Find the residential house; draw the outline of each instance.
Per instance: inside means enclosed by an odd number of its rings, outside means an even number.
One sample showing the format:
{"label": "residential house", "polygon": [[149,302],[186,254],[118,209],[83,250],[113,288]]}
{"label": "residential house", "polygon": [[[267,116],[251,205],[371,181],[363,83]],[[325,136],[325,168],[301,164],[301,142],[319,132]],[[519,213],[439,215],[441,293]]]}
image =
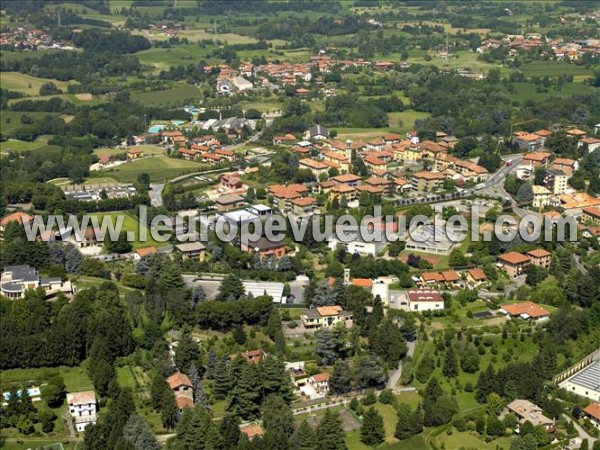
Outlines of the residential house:
{"label": "residential house", "polygon": [[531,261],[529,257],[520,253],[516,252],[508,252],[498,256],[498,263],[499,267],[507,273],[509,277],[514,278],[525,273]]}
{"label": "residential house", "polygon": [[175,244],[175,248],[181,253],[184,260],[188,259],[195,260],[200,262],[204,260],[206,255],[206,247],[200,242],[188,242],[176,245]]}
{"label": "residential house", "polygon": [[411,184],[415,187],[417,191],[422,192],[432,192],[438,190],[443,183],[446,177],[442,172],[420,171],[422,172],[417,172],[412,175]]}
{"label": "residential house", "polygon": [[371,177],[363,181],[365,184],[370,186],[382,188],[386,196],[387,195],[392,195],[394,191],[394,182],[385,178],[381,177]]}
{"label": "residential house", "polygon": [[240,248],[243,251],[249,253],[257,253],[261,260],[266,257],[273,256],[278,258],[286,254],[286,249],[283,241],[277,242],[269,240],[266,236],[262,236],[256,240],[251,239],[246,242],[242,241]]}
{"label": "residential house", "polygon": [[564,194],[568,187],[567,183],[568,177],[562,170],[546,170],[544,180],[544,184],[546,188],[550,190],[554,194]]}
{"label": "residential house", "polygon": [[600,208],[598,207],[588,207],[582,209],[582,221],[586,222],[588,221],[593,223],[594,224],[600,225]]}
{"label": "residential house", "polygon": [[280,184],[268,186],[268,190],[273,197],[273,206],[278,207],[281,212],[289,211],[292,207],[291,201],[295,199],[303,197],[308,191],[307,187],[301,184],[294,183],[296,184],[282,185]]}
{"label": "residential house", "polygon": [[408,301],[407,308],[410,311],[415,311],[444,310],[444,301],[439,291],[428,289],[410,289],[405,293]]}
{"label": "residential house", "polygon": [[356,187],[361,178],[357,175],[349,173],[345,174],[332,177],[331,180],[339,184],[343,184],[347,186],[354,187]]}
{"label": "residential house", "polygon": [[476,286],[486,281],[487,277],[485,273],[481,269],[477,268],[475,268],[467,270],[466,275],[467,282],[471,284]]}
{"label": "residential house", "polygon": [[571,177],[576,170],[578,170],[579,165],[577,161],[572,159],[564,158],[556,158],[552,163],[552,169],[561,171],[565,173],[567,177]]}
{"label": "residential house", "polygon": [[304,386],[307,383],[309,376],[305,369],[305,365],[304,361],[294,362],[286,363],[286,369],[290,375],[291,380],[293,385],[297,388]]}
{"label": "residential house", "polygon": [[583,409],[584,414],[588,417],[592,425],[596,428],[600,430],[600,403],[592,403]]}
{"label": "residential house", "polygon": [[309,309],[306,314],[301,316],[301,324],[307,329],[315,329],[328,328],[340,323],[347,327],[352,326],[353,314],[348,311],[344,311],[342,307],[338,305],[326,306]]}
{"label": "residential house", "polygon": [[235,194],[226,194],[220,196],[215,200],[215,204],[218,210],[222,211],[234,208],[244,204],[246,202],[245,198],[239,195]]}
{"label": "residential house", "polygon": [[290,134],[287,134],[283,136],[277,136],[273,137],[273,144],[276,145],[291,145],[295,143],[296,139],[294,135]]}
{"label": "residential house", "polygon": [[291,200],[292,206],[292,211],[294,215],[299,216],[304,216],[311,215],[315,212],[317,200],[312,197],[303,197],[299,198]]}
{"label": "residential house", "polygon": [[178,154],[182,155],[183,159],[190,160],[196,160],[200,157],[200,153],[198,151],[182,147],[182,148],[177,149]]}
{"label": "residential house", "polygon": [[578,148],[585,146],[587,146],[587,153],[591,153],[595,151],[596,149],[600,147],[600,139],[591,137],[587,137],[580,140],[579,140],[578,144]]}
{"label": "residential house", "polygon": [[532,153],[528,153],[523,156],[523,165],[530,165],[534,167],[534,168],[541,167],[547,168],[550,160],[551,154],[547,152],[536,152]]}
{"label": "residential house", "polygon": [[514,132],[513,135],[513,141],[516,146],[521,150],[530,152],[534,152],[543,148],[545,138],[541,136],[534,134],[526,132]]}
{"label": "residential house", "polygon": [[201,153],[199,158],[200,158],[202,162],[206,164],[213,165],[220,164],[225,159],[223,156],[208,152],[204,152],[202,153]]}
{"label": "residential house", "polygon": [[144,156],[144,151],[138,148],[133,148],[128,150],[127,155],[128,160],[133,160],[138,159]]}
{"label": "residential house", "polygon": [[243,188],[243,184],[238,173],[234,172],[232,173],[228,173],[221,176],[220,181],[220,185],[223,190],[239,190]]}
{"label": "residential house", "polygon": [[2,240],[4,232],[9,223],[14,222],[19,223],[17,224],[22,225],[28,222],[33,221],[33,217],[26,213],[22,212],[15,212],[6,216],[0,220],[0,240]]}
{"label": "residential house", "polygon": [[382,159],[378,157],[373,155],[368,155],[370,156],[365,157],[363,161],[368,169],[372,172],[377,171],[387,171],[387,162]]}
{"label": "residential house", "polygon": [[389,133],[391,134],[386,134],[382,136],[382,138],[385,143],[386,144],[390,145],[391,144],[395,144],[399,143],[402,139],[402,136],[395,134]]}
{"label": "residential house", "polygon": [[530,422],[535,427],[540,426],[547,432],[553,432],[555,429],[555,425],[553,420],[544,416],[543,411],[540,407],[527,400],[521,399],[516,399],[507,405],[508,410],[516,415],[521,425],[526,422]]}
{"label": "residential house", "polygon": [[147,246],[149,247],[145,247],[137,249],[134,253],[133,257],[135,261],[138,261],[147,256],[150,255],[156,254],[158,251],[156,247],[154,246]]}
{"label": "residential house", "polygon": [[422,157],[433,160],[443,158],[447,156],[447,148],[433,141],[428,140],[422,141],[419,145],[422,149]]}
{"label": "residential house", "polygon": [[60,277],[45,278],[41,278],[37,270],[29,265],[17,265],[13,266],[5,266],[0,277],[0,292],[2,295],[12,299],[20,299],[25,297],[25,294],[28,289],[35,289],[42,288],[45,292],[46,297],[52,297],[61,292],[68,295],[73,293],[73,285],[68,281],[63,282]]}
{"label": "residential house", "polygon": [[214,154],[221,157],[221,158],[226,160],[232,163],[235,159],[235,153],[232,151],[219,148],[218,148],[214,150]]}
{"label": "residential house", "polygon": [[83,432],[89,424],[95,424],[97,419],[98,409],[95,393],[94,391],[83,391],[79,392],[67,393],[66,399],[69,409],[69,414],[73,417],[77,432]]}
{"label": "residential house", "polygon": [[324,396],[328,394],[329,388],[329,381],[330,375],[327,373],[320,373],[312,376],[308,378],[308,383],[320,396]]}
{"label": "residential house", "polygon": [[530,301],[516,303],[502,306],[499,311],[501,313],[513,318],[520,318],[524,320],[541,321],[547,320],[550,316],[550,312],[538,305]]}
{"label": "residential house", "polygon": [[167,379],[168,384],[175,397],[178,413],[179,415],[183,413],[184,409],[189,408],[193,408],[194,404],[194,395],[193,386],[188,376],[180,372],[176,372]]}
{"label": "residential house", "polygon": [[[249,364],[257,364],[263,361],[263,359],[268,355],[261,349],[255,349],[257,350],[252,350],[239,353]],[[239,355],[237,354],[230,354],[230,360],[234,359]]]}
{"label": "residential house", "polygon": [[581,139],[582,139],[587,137],[587,132],[584,131],[579,129],[571,129],[566,131],[566,135],[574,138]]}
{"label": "residential house", "polygon": [[317,124],[311,126],[307,132],[306,135],[306,139],[311,139],[320,140],[329,139],[330,135],[328,130],[327,128]]}
{"label": "residential house", "polygon": [[546,250],[541,248],[539,248],[527,252],[526,254],[530,257],[531,264],[535,265],[541,268],[546,269],[550,266],[550,263],[552,254]]}
{"label": "residential house", "polygon": [[335,184],[329,188],[329,192],[332,198],[337,198],[339,202],[343,197],[349,202],[356,200],[357,196],[357,188],[344,184]]}
{"label": "residential house", "polygon": [[386,233],[382,232],[376,239],[370,240],[366,240],[358,230],[350,231],[352,230],[344,230],[345,238],[343,241],[334,232],[328,238],[328,246],[332,251],[340,247],[345,248],[347,252],[352,254],[356,253],[362,255],[368,255],[377,256],[381,254],[387,244]]}
{"label": "residential house", "polygon": [[251,423],[251,424],[240,426],[240,432],[246,435],[249,441],[251,441],[256,438],[262,438],[264,435],[264,430],[260,424],[256,423]]}
{"label": "residential house", "polygon": [[542,208],[553,204],[555,198],[550,190],[543,186],[533,185],[532,187],[533,193],[533,197],[532,206],[535,208]]}
{"label": "residential house", "polygon": [[303,169],[307,169],[311,171],[318,179],[321,174],[327,174],[329,169],[328,165],[320,161],[315,160],[310,158],[304,158],[299,161],[299,167]]}
{"label": "residential house", "polygon": [[323,152],[322,155],[325,162],[329,162],[333,163],[335,167],[342,171],[347,172],[350,170],[350,163],[347,157],[339,154],[335,152]]}

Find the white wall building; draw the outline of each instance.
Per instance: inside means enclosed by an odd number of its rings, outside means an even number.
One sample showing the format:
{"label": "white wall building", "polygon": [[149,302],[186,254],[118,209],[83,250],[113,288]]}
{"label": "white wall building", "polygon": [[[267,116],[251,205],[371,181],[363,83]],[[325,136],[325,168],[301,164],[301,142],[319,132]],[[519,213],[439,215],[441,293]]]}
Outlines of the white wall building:
{"label": "white wall building", "polygon": [[595,361],[561,383],[559,386],[567,391],[592,400],[598,402],[600,401],[600,361]]}
{"label": "white wall building", "polygon": [[84,431],[86,426],[90,424],[95,424],[97,419],[97,412],[98,412],[96,399],[94,391],[81,391],[83,392],[67,393],[67,402],[69,406],[69,412],[74,419],[76,430],[80,432]]}

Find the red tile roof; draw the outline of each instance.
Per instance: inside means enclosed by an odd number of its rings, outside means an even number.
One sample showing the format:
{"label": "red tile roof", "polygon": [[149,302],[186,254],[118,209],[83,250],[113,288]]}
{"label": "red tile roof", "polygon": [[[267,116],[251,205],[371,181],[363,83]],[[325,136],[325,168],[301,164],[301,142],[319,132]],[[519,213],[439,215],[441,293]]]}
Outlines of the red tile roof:
{"label": "red tile roof", "polygon": [[522,254],[517,252],[507,252],[509,253],[502,254],[498,256],[498,259],[504,262],[514,265],[521,264],[529,261],[531,259],[525,255]]}
{"label": "red tile roof", "polygon": [[6,216],[0,221],[0,225],[4,227],[8,225],[8,223],[13,222],[17,222],[20,224],[31,221],[33,217],[26,213],[22,212],[15,212]]}
{"label": "red tile roof", "polygon": [[176,372],[167,379],[167,382],[172,390],[182,386],[192,387],[192,384],[188,376],[180,372]]}
{"label": "red tile roof", "polygon": [[551,253],[545,250],[546,249],[535,249],[527,252],[527,255],[529,255],[535,258],[541,258],[551,256]]}
{"label": "red tile roof", "polygon": [[502,310],[506,311],[509,315],[513,316],[517,316],[522,314],[526,314],[533,318],[537,318],[551,315],[550,314],[549,311],[530,301],[525,302],[506,305],[502,305]]}
{"label": "red tile roof", "polygon": [[590,416],[594,418],[598,421],[600,421],[600,403],[593,403],[589,405],[583,410],[583,411]]}

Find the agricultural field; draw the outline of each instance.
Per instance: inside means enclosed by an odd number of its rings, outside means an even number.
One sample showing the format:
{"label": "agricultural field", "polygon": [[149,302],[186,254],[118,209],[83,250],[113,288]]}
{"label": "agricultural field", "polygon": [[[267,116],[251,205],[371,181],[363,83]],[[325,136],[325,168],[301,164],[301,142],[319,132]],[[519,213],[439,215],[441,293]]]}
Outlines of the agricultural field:
{"label": "agricultural field", "polygon": [[157,91],[143,92],[131,94],[133,99],[146,105],[169,104],[179,103],[191,100],[199,100],[201,92],[195,85],[183,84],[169,89]]}
{"label": "agricultural field", "polygon": [[[103,156],[114,156],[118,154],[125,153],[127,152],[127,149],[115,147],[101,147],[94,150],[94,152],[98,157]],[[140,149],[144,152],[144,155],[164,155],[164,151],[161,147],[154,145],[136,145],[135,148]]]}
{"label": "agricultural field", "polygon": [[0,143],[0,152],[5,153],[9,151],[18,152],[28,151],[41,149],[46,147],[50,149],[57,149],[57,146],[47,146],[48,136],[43,136],[31,142],[29,141],[24,141],[13,139],[9,139],[5,141]]}
{"label": "agricultural field", "polygon": [[572,64],[548,61],[538,61],[524,64],[519,68],[526,76],[533,77],[556,77],[562,75],[573,75],[575,81],[581,81],[586,79],[593,75],[593,71],[583,66],[579,66]]}
{"label": "agricultural field", "polygon": [[17,72],[0,72],[0,82],[5,90],[6,89],[18,91],[29,96],[37,96],[42,85],[48,82],[52,82],[60,89],[66,92],[69,84],[77,84],[75,83],[66,82],[50,79],[40,78]]}
{"label": "agricultural field", "polygon": [[139,174],[143,172],[148,173],[152,182],[165,181],[186,174],[207,169],[206,165],[196,162],[172,158],[165,156],[155,156],[151,157],[145,157],[135,161],[129,162],[120,166],[99,172],[114,178],[120,182],[127,183],[131,183],[136,181]]}
{"label": "agricultural field", "polygon": [[54,116],[52,117],[60,116],[60,113],[42,112],[33,112],[11,111],[3,111],[0,117],[0,127],[2,134],[10,136],[16,130],[20,128],[24,125],[21,121],[22,116],[28,116],[36,120],[41,119],[47,116]]}
{"label": "agricultural field", "polygon": [[[142,64],[152,66],[157,70],[167,70],[173,66],[194,64],[202,59],[206,59],[207,49],[202,49],[197,45],[190,44],[188,45],[181,45],[171,48],[152,48],[138,52],[136,55]],[[207,62],[211,62],[207,58]]]}

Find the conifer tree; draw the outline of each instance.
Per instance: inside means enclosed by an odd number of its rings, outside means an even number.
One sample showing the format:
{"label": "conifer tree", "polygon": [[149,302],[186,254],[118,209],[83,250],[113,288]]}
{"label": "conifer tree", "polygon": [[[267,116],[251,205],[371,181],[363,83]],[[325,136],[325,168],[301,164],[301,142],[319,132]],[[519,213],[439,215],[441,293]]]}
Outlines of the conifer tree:
{"label": "conifer tree", "polygon": [[383,418],[380,414],[374,407],[370,407],[365,413],[363,417],[363,422],[360,431],[360,436],[361,440],[365,445],[372,446],[376,446],[382,443],[385,439],[385,431]]}

